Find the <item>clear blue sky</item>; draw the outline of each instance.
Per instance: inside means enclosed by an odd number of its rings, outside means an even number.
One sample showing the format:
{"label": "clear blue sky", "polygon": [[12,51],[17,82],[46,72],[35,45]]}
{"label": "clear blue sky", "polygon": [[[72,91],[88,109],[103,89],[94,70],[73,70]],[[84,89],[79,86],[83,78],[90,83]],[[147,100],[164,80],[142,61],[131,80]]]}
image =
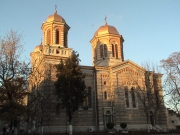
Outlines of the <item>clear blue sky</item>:
{"label": "clear blue sky", "polygon": [[92,65],[91,46],[90,41],[98,28],[104,24],[104,18],[106,14],[108,24],[116,27],[118,31],[125,39],[124,46],[124,54],[125,60],[129,59],[140,65],[145,61],[159,62],[161,59],[165,59],[172,53],[176,51],[180,51],[180,0],[0,0],[0,36],[3,37],[10,29],[17,30],[18,32],[23,34],[23,39],[25,52],[24,55],[28,58],[30,58],[30,52],[32,52],[36,45],[40,44],[42,36],[41,26],[48,16],[54,13],[55,4],[57,7],[57,11],[66,21],[70,27],[68,38],[69,47],[80,53],[81,65]]}

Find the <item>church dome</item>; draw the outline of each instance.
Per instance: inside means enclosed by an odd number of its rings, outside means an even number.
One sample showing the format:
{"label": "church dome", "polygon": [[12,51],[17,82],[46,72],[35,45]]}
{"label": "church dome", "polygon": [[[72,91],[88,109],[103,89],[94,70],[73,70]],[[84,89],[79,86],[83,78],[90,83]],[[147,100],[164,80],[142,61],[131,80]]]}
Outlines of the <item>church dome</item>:
{"label": "church dome", "polygon": [[114,26],[112,26],[105,24],[106,25],[102,26],[95,32],[94,36],[97,36],[107,34],[114,34],[119,35],[118,31],[117,30]]}
{"label": "church dome", "polygon": [[54,11],[56,12],[52,15],[48,16],[47,20],[46,21],[46,22],[50,22],[55,21],[65,23],[65,21],[61,16],[57,14],[57,11]]}
{"label": "church dome", "polygon": [[42,45],[37,45],[34,50],[34,52],[38,52],[43,50],[43,45],[41,44]]}

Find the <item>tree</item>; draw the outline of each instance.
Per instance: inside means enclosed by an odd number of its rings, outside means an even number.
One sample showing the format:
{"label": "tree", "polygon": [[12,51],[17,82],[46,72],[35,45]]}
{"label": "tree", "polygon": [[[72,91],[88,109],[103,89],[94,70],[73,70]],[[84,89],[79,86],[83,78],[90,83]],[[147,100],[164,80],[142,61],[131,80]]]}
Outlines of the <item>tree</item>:
{"label": "tree", "polygon": [[[54,89],[52,88],[51,88],[52,78],[52,69],[54,69],[52,65],[48,63],[45,63],[44,59],[43,58],[43,54],[39,52],[33,52],[35,53],[31,53],[31,61],[32,65],[31,68],[31,72],[29,76],[28,83],[28,88],[29,92],[28,99],[28,109],[29,109],[31,113],[29,113],[28,118],[28,129],[34,132],[35,130],[33,129],[37,128],[36,132],[37,131],[42,133],[40,134],[43,134],[43,127],[45,122],[43,121],[43,117],[47,117],[50,118],[49,113],[49,108],[52,108],[52,104],[50,104],[50,95],[53,95],[52,91],[50,89]],[[48,120],[48,125],[50,121],[51,120]],[[54,82],[53,85],[54,87]]]}
{"label": "tree", "polygon": [[164,59],[160,61],[161,63],[161,67],[163,68],[165,79],[166,84],[165,91],[166,93],[170,93],[169,97],[166,99],[172,104],[169,104],[170,107],[176,111],[179,112],[180,108],[180,103],[179,105],[180,99],[180,52],[176,52],[172,53],[167,59]]}
{"label": "tree", "polygon": [[17,122],[21,116],[25,114],[27,112],[27,108],[25,99],[28,94],[27,89],[27,80],[29,72],[29,66],[26,62],[21,59],[21,55],[23,51],[23,46],[21,43],[21,39],[22,41],[21,35],[16,32],[12,30],[3,38],[0,38],[0,107],[1,105],[0,112],[0,118],[11,122],[14,126],[15,134],[17,134]]}
{"label": "tree", "polygon": [[[145,87],[141,87],[137,82],[136,85],[137,87],[133,91],[136,93],[137,97],[141,103],[142,103],[143,107],[146,117],[147,125],[150,121],[151,123],[151,125],[154,126],[155,124],[155,118],[154,116],[158,114],[158,112],[164,105],[164,101],[162,93],[162,87],[157,85],[158,80],[155,80],[161,78],[162,75],[160,74],[155,73],[150,71],[146,71],[145,74],[145,79],[144,81]],[[158,77],[159,75],[160,77]]]}
{"label": "tree", "polygon": [[56,78],[57,76],[57,80],[55,83],[55,87],[56,89],[55,94],[56,94],[59,101],[59,103],[61,107],[66,109],[66,113],[67,113],[69,119],[68,120],[71,126],[72,117],[72,113],[77,110],[79,105],[82,104],[87,95],[87,93],[85,90],[86,87],[85,84],[84,80],[85,76],[82,72],[79,66],[79,61],[81,60],[77,57],[79,57],[79,53],[78,55],[77,52],[73,51],[70,57],[63,61],[62,59],[59,64],[57,66],[57,73]]}
{"label": "tree", "polygon": [[[157,122],[162,122],[161,117],[162,119],[165,115],[165,111],[161,111],[161,110],[165,109],[164,106],[164,96],[162,92],[162,84],[161,80],[162,78],[162,74],[154,72],[157,70],[159,73],[159,70],[153,65],[155,64],[145,63],[143,67],[145,68],[140,72],[139,70],[135,71],[140,75],[134,75],[130,72],[128,75],[128,77],[132,83],[133,84],[130,90],[131,96],[132,94],[132,99],[133,105],[135,104],[136,106],[136,96],[140,103],[139,106],[141,106],[143,108],[146,118],[146,122],[148,126],[149,124],[150,122],[152,126],[155,126],[155,122],[157,119]],[[156,127],[154,128],[158,128],[160,127]]]}

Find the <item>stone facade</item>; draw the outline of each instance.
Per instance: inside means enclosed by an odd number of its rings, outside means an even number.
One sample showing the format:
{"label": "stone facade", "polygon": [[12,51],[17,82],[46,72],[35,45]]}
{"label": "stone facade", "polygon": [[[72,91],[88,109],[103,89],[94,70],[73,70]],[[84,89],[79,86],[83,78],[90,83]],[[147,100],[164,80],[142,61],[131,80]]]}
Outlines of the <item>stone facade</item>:
{"label": "stone facade", "polygon": [[[143,105],[137,95],[133,90],[138,86],[146,90],[147,83],[153,84],[153,90],[157,89],[159,91],[158,95],[162,95],[161,80],[162,75],[152,72],[151,73],[133,62],[129,60],[124,60],[123,47],[124,38],[118,32],[114,26],[111,26],[106,23],[106,24],[100,27],[95,33],[91,41],[92,47],[92,52],[93,66],[81,66],[81,70],[86,74],[85,81],[89,94],[85,103],[79,106],[78,110],[73,115],[73,131],[102,131],[106,130],[106,123],[111,122],[115,123],[117,131],[118,129],[119,131],[121,122],[126,122],[128,125],[128,129],[144,129],[147,127],[147,123]],[[54,94],[53,95],[54,86],[54,82],[56,79],[56,73],[54,65],[59,63],[60,59],[67,59],[71,54],[72,49],[68,47],[68,31],[70,27],[66,24],[65,20],[55,11],[55,13],[47,18],[46,22],[42,23],[43,39],[43,43],[35,47],[34,51],[31,53],[33,73],[29,81],[29,87],[30,91],[35,92],[39,91],[40,95],[39,101],[36,105],[38,108],[36,114],[38,114],[36,121],[36,128],[43,126],[43,132],[66,132],[68,124],[67,117],[65,111],[59,107]],[[166,117],[166,112],[163,106],[155,117],[156,125],[162,128],[167,128]],[[148,73],[149,82],[146,81],[147,72]]]}

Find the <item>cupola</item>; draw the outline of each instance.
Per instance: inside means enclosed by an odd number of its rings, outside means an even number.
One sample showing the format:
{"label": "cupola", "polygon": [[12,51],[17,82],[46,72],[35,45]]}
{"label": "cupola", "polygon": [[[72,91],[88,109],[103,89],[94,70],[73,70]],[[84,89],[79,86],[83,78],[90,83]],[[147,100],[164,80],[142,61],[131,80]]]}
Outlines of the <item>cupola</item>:
{"label": "cupola", "polygon": [[53,22],[53,21],[57,22],[66,23],[64,19],[59,15],[58,16],[57,11],[55,11],[55,13],[49,16],[48,17],[46,21],[47,22]]}
{"label": "cupola", "polygon": [[102,26],[95,32],[94,36],[98,36],[108,34],[112,34],[119,35],[118,31],[117,30],[114,26],[107,25],[107,22],[106,24]]}
{"label": "cupola", "polygon": [[112,66],[118,64],[123,61],[124,61],[123,48],[123,44],[124,40],[122,36],[119,33],[115,27],[107,24],[107,22],[106,21],[105,25],[99,27],[97,31],[95,33],[91,41],[90,41],[92,45],[92,53],[93,65],[96,66]]}
{"label": "cupola", "polygon": [[41,28],[43,32],[43,45],[55,46],[63,48],[68,48],[68,32],[70,28],[67,24],[65,20],[64,20],[62,16],[57,13],[57,10],[55,10],[54,14],[51,15],[47,17],[46,21],[44,22],[43,23]]}

